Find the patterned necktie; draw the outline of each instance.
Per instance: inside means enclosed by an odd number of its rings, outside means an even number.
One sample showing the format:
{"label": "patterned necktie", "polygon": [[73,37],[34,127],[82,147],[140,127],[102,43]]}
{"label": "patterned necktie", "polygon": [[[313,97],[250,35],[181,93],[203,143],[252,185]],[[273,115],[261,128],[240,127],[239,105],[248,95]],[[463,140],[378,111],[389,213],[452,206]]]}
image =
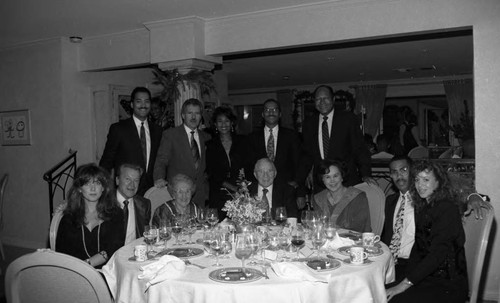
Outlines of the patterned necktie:
{"label": "patterned necktie", "polygon": [[140,139],[142,152],[146,169],[146,171],[148,167],[147,158],[147,151],[146,136],[145,131],[144,122],[141,122],[140,133]]}
{"label": "patterned necktie", "polygon": [[191,149],[192,155],[194,160],[195,168],[198,169],[200,160],[200,155],[198,145],[196,140],[195,139],[194,135],[195,131],[191,131]]}
{"label": "patterned necktie", "polygon": [[269,214],[271,214],[271,208],[269,204],[269,201],[267,196],[268,190],[267,188],[263,188],[262,191],[262,199],[261,199],[266,205],[266,212]]}
{"label": "patterned necktie", "polygon": [[274,161],[275,156],[274,147],[274,138],[272,129],[269,129],[269,137],[267,143],[267,154],[268,158],[272,161]]}
{"label": "patterned necktie", "polygon": [[129,210],[128,206],[130,201],[126,200],[122,203],[124,204],[123,211],[124,217],[125,231],[126,231],[128,223]]}
{"label": "patterned necktie", "polygon": [[407,201],[406,194],[404,194],[402,199],[401,204],[397,213],[396,218],[394,224],[394,230],[393,235],[391,239],[390,246],[389,245],[390,250],[393,255],[395,261],[397,264],[397,259],[399,255],[399,251],[401,244],[401,240],[403,228],[404,219],[405,205]]}
{"label": "patterned necktie", "polygon": [[328,125],[327,119],[328,121],[328,116],[323,116],[322,129],[323,156],[324,155],[323,159],[327,159],[328,157],[330,139]]}

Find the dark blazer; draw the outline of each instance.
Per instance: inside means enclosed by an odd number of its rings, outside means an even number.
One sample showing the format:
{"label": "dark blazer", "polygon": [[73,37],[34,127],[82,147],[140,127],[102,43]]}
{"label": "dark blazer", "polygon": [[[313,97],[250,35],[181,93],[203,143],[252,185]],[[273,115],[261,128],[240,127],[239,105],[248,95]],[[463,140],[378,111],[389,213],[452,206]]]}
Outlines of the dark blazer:
{"label": "dark blazer", "polygon": [[150,200],[137,195],[133,197],[134,201],[135,218],[136,226],[136,237],[139,238],[143,236],[144,230],[145,225],[149,225],[151,217],[151,204]]}
{"label": "dark blazer", "polygon": [[211,140],[207,142],[206,159],[206,171],[208,176],[209,186],[209,206],[219,210],[219,219],[223,220],[225,215],[221,210],[227,200],[231,199],[231,197],[225,190],[221,190],[223,182],[227,182],[236,186],[236,182],[238,179],[240,169],[244,167],[244,155],[246,154],[245,143],[244,145],[245,138],[242,136],[232,134],[232,143],[228,158],[219,136],[214,136]]}
{"label": "dark blazer", "polygon": [[[280,126],[278,132],[274,163],[277,171],[276,181],[285,182],[296,181],[296,172],[300,156],[300,140],[296,132],[290,129]],[[255,164],[259,159],[267,157],[267,143],[265,140],[264,128],[250,134],[247,139],[248,151],[247,157],[248,161],[246,165],[247,177],[248,180],[254,180],[253,171]]]}
{"label": "dark blazer", "polygon": [[389,246],[393,235],[393,221],[395,210],[400,194],[399,192],[398,192],[391,195],[386,198],[385,213],[385,218],[383,230],[381,236],[381,241],[385,243],[385,244]]}
{"label": "dark blazer", "polygon": [[206,142],[210,139],[210,135],[198,129],[200,147],[201,151],[200,156],[200,165],[196,170],[194,159],[191,152],[190,143],[190,139],[185,131],[184,124],[177,127],[168,129],[164,131],[158,151],[155,164],[153,177],[155,181],[159,179],[163,179],[168,180],[179,173],[184,174],[192,178],[196,186],[196,191],[193,197],[192,201],[200,207],[204,207],[205,202],[208,198],[208,182],[205,174],[206,164]]}
{"label": "dark blazer", "polygon": [[[295,197],[295,188],[286,183],[282,182],[274,182],[273,187],[272,203],[271,214],[274,219],[276,207],[282,206],[286,207],[288,217],[293,217],[298,218],[298,210]],[[258,186],[258,182],[253,182],[249,187],[249,191],[252,196],[257,195]]]}
{"label": "dark blazer", "polygon": [[153,180],[153,170],[158,148],[160,144],[162,129],[158,126],[152,123],[148,123],[151,143],[149,159],[147,166],[143,158],[141,145],[139,135],[135,124],[132,117],[118,122],[111,125],[108,133],[107,140],[103,154],[100,160],[99,165],[111,172],[112,168],[116,172],[120,165],[124,163],[139,165],[143,168],[144,172],[141,178],[137,194],[142,196],[148,189],[154,185]]}
{"label": "dark blazer", "polygon": [[[329,153],[325,158],[342,161],[346,164],[348,175],[345,181],[345,186],[353,186],[361,181],[360,175],[363,177],[371,177],[371,160],[369,152],[364,142],[360,127],[354,114],[345,111],[335,110],[333,117],[330,135]],[[303,184],[311,168],[314,167],[314,176],[316,176],[316,169],[322,159],[319,148],[318,133],[319,118],[320,114],[316,113],[310,118],[305,120],[303,126],[303,140],[301,162],[300,160],[298,175],[299,184]],[[325,187],[315,177],[315,193],[320,191]]]}

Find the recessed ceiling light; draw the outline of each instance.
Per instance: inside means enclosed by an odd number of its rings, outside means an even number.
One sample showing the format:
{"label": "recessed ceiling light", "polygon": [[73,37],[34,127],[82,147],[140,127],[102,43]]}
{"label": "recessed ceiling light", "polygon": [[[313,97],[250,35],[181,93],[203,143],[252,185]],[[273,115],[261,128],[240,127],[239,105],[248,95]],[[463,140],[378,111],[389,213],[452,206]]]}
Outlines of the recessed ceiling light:
{"label": "recessed ceiling light", "polygon": [[332,61],[336,59],[334,58],[336,57],[330,56],[326,58],[328,61]]}
{"label": "recessed ceiling light", "polygon": [[290,78],[290,76],[283,76],[282,79],[285,80],[289,80]]}
{"label": "recessed ceiling light", "polygon": [[75,43],[81,43],[83,39],[82,37],[76,36],[70,36],[69,38],[70,42]]}

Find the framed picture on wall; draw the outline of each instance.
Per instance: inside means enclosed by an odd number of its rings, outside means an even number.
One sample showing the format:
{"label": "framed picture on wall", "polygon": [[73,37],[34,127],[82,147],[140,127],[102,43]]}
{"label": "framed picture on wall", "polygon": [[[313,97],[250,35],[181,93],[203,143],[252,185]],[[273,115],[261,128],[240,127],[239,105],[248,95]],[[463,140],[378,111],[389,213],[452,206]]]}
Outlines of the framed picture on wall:
{"label": "framed picture on wall", "polygon": [[0,117],[1,129],[2,133],[0,137],[0,144],[4,146],[25,145],[31,145],[31,130],[30,113],[28,109],[24,110],[8,111],[0,112]]}

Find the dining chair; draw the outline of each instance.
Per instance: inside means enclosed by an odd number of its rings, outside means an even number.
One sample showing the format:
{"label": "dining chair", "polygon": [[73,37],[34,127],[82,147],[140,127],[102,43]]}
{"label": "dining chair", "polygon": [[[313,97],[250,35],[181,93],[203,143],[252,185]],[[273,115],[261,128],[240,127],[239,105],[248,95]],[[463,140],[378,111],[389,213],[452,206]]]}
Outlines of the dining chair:
{"label": "dining chair", "polygon": [[474,213],[464,218],[463,225],[466,238],[465,247],[465,253],[466,257],[469,287],[469,303],[476,303],[479,295],[479,290],[488,243],[494,215],[493,209],[487,211],[486,215],[481,219],[476,219]]}
{"label": "dining chair", "polygon": [[99,272],[85,262],[69,255],[55,252],[48,249],[39,249],[38,251],[20,257],[12,262],[7,269],[5,281],[6,298],[8,303],[21,303],[28,302],[49,303],[68,302],[81,303],[109,303],[113,302],[105,280]]}
{"label": "dining chair", "polygon": [[[5,173],[0,182],[0,234],[3,230],[4,223],[3,220],[3,209],[5,190],[9,176],[10,175],[6,174]],[[5,255],[2,240],[0,235],[0,251],[0,253],[3,261],[4,259],[5,261]]]}
{"label": "dining chair", "polygon": [[421,146],[417,146],[409,151],[408,156],[409,157],[412,159],[416,159],[429,158],[429,152],[428,148]]}
{"label": "dining chair", "polygon": [[[169,192],[167,187],[160,188],[152,186],[149,190],[145,191],[147,192],[143,196],[151,201],[151,210],[153,215],[155,211],[157,207],[158,207],[167,201],[169,201],[173,199],[170,193]],[[152,221],[152,217],[154,216],[151,216],[150,224]]]}
{"label": "dining chair", "polygon": [[368,201],[370,211],[370,215],[372,230],[373,233],[380,235],[384,224],[385,214],[385,194],[379,186],[375,185],[368,184],[364,182],[354,186],[354,187],[364,191],[366,193]]}
{"label": "dining chair", "polygon": [[63,216],[63,212],[66,206],[66,202],[64,200],[55,210],[50,224],[49,235],[49,237],[50,249],[54,251],[56,250],[56,241],[58,229],[61,220]]}

